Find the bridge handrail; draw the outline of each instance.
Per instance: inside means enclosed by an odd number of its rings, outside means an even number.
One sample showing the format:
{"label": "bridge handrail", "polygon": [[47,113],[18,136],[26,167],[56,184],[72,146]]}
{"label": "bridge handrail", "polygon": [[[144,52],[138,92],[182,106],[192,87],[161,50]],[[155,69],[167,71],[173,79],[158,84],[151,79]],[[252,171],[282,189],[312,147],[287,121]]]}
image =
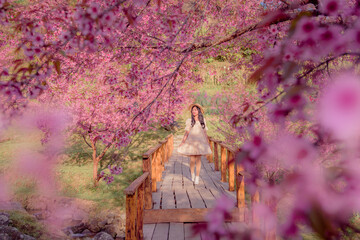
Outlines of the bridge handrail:
{"label": "bridge handrail", "polygon": [[172,153],[173,149],[173,135],[171,134],[161,141],[154,147],[148,150],[143,156],[143,174],[131,183],[124,191],[126,195],[126,239],[143,239],[143,227],[144,209],[152,209],[152,191],[156,191],[156,183],[161,180],[162,171],[164,170],[164,165],[168,160]]}
{"label": "bridge handrail", "polygon": [[[212,150],[212,154],[208,155],[207,158],[209,162],[214,162],[215,171],[221,170],[221,182],[227,182],[226,177],[228,172],[228,177],[229,191],[234,191],[236,188],[237,204],[237,208],[242,208],[246,206],[245,199],[245,194],[244,169],[241,164],[235,164],[235,154],[240,150],[223,142],[212,137],[209,137],[209,142]],[[219,152],[218,146],[220,146],[220,168],[219,165]],[[236,181],[236,186],[234,185]]]}

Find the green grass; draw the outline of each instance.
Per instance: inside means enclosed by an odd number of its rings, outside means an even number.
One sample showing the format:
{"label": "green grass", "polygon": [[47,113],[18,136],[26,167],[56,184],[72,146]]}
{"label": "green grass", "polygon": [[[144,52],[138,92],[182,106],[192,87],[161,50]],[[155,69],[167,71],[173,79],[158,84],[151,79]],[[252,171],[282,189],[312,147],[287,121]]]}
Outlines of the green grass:
{"label": "green grass", "polygon": [[[83,141],[79,141],[79,138],[72,138],[68,144],[67,148],[63,155],[59,158],[59,163],[56,168],[56,177],[61,195],[71,197],[93,201],[102,209],[109,208],[117,208],[124,209],[125,205],[125,197],[123,190],[134,180],[142,174],[142,154],[155,145],[161,140],[171,133],[162,128],[151,131],[140,133],[128,150],[130,152],[124,158],[122,163],[123,173],[115,177],[114,182],[108,185],[104,181],[100,181],[99,186],[94,188],[92,178],[92,167],[91,150]],[[21,203],[26,204],[27,199],[37,194],[37,190],[35,182],[31,179],[16,175],[16,169],[14,169],[14,158],[19,150],[29,148],[38,151],[42,149],[41,145],[39,144],[40,134],[34,132],[30,133],[22,132],[18,132],[19,128],[13,127],[3,134],[3,139],[11,137],[11,140],[0,143],[0,172],[6,174],[10,177],[15,197]],[[111,150],[104,158],[111,159],[113,152],[122,152]],[[75,155],[78,158],[71,158]]]}
{"label": "green grass", "polygon": [[49,239],[49,237],[46,232],[45,226],[37,221],[34,216],[22,211],[6,211],[9,215],[12,222],[11,225],[12,226],[16,228],[21,232],[27,235],[34,237],[35,239],[44,240]]}

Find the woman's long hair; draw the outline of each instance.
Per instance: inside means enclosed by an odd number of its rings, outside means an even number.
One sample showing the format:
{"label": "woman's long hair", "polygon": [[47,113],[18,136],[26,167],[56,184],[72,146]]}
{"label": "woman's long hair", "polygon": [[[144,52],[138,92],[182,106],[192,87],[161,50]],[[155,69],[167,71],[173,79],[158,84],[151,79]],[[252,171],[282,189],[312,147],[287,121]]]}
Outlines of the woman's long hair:
{"label": "woman's long hair", "polygon": [[191,109],[191,126],[192,128],[195,124],[195,120],[194,116],[192,112],[193,108],[196,107],[198,111],[198,118],[203,129],[205,129],[205,127],[204,118],[200,109],[198,106],[193,106]]}

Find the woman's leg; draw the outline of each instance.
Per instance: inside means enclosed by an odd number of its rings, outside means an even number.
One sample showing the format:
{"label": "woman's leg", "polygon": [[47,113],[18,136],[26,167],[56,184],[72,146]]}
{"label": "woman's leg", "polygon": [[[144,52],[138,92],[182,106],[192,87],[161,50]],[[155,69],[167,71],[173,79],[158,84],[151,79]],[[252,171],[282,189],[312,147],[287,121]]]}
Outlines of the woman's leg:
{"label": "woman's leg", "polygon": [[201,156],[196,156],[196,176],[199,176],[201,167]]}
{"label": "woman's leg", "polygon": [[194,173],[194,169],[196,160],[196,156],[190,156],[190,171],[192,176]]}

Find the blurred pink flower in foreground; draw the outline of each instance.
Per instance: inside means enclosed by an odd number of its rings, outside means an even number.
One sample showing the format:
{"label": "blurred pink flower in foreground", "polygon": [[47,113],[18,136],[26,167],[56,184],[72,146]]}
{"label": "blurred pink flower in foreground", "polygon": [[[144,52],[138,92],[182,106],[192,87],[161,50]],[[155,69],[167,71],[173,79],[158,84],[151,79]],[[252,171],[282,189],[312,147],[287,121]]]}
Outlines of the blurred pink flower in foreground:
{"label": "blurred pink flower in foreground", "polygon": [[351,139],[360,135],[360,82],[359,77],[349,73],[345,73],[338,76],[333,83],[332,83],[324,90],[324,94],[319,101],[319,107],[318,116],[320,124],[326,129],[333,133],[336,138],[343,139]]}

